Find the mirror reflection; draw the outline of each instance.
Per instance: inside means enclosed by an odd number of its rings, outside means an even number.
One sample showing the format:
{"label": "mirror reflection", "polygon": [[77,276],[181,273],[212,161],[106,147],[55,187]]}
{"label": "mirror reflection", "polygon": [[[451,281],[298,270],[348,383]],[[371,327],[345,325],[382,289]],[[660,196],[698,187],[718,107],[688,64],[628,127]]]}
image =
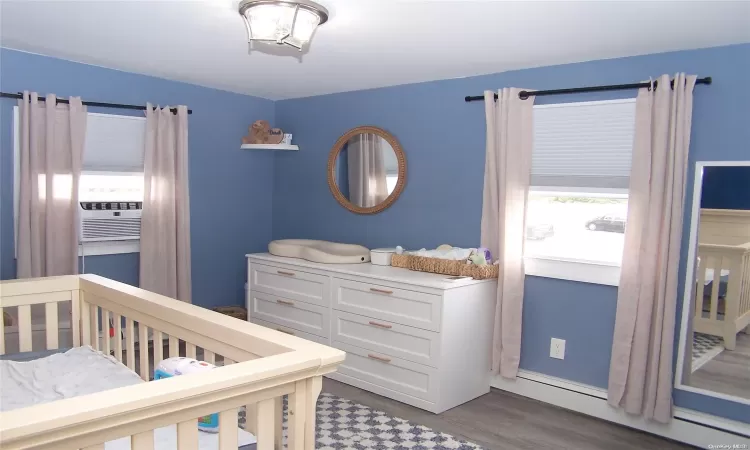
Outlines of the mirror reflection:
{"label": "mirror reflection", "polygon": [[359,207],[374,207],[383,203],[394,190],[398,182],[399,172],[398,161],[395,151],[385,138],[372,133],[361,133],[350,138],[343,146],[336,159],[334,170],[335,183],[343,196],[352,204]]}
{"label": "mirror reflection", "polygon": [[688,283],[694,287],[692,298],[686,300],[686,307],[691,308],[683,373],[683,383],[689,386],[727,395],[750,399],[750,166],[706,166],[703,171],[700,199],[694,199],[700,206],[694,264],[695,269],[689,273]]}

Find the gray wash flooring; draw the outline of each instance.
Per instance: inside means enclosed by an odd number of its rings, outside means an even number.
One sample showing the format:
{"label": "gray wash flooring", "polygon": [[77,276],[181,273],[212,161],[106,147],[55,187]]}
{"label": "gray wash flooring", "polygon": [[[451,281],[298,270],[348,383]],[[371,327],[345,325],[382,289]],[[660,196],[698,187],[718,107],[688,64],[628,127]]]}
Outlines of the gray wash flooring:
{"label": "gray wash flooring", "polygon": [[731,351],[725,349],[717,356],[690,375],[687,385],[711,391],[750,399],[750,334],[738,333],[735,350]]}
{"label": "gray wash flooring", "polygon": [[324,391],[385,412],[390,415],[405,419],[480,445],[489,450],[538,450],[542,449],[559,450],[565,449],[578,450],[688,449],[693,447],[587,416],[503,391],[493,389],[490,393],[438,415],[341,383],[325,378],[322,386]]}

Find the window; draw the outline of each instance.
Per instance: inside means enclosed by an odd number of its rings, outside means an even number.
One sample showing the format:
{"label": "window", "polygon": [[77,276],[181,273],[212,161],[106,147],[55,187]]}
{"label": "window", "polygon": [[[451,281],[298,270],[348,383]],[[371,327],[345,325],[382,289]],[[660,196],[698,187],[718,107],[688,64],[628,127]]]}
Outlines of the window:
{"label": "window", "polygon": [[[145,117],[139,117],[92,113],[88,113],[81,177],[79,183],[79,202],[142,202],[144,193],[143,158],[145,143]],[[139,251],[139,243],[137,239],[122,240],[114,239],[110,241],[86,242],[78,252],[86,255],[99,254],[128,253]],[[17,106],[14,110],[15,131],[14,135],[15,155],[14,160],[16,181],[14,191],[14,196],[17,236],[18,196],[18,187],[20,172],[19,160],[20,144],[18,137],[19,118]],[[70,186],[70,176],[59,181]]]}
{"label": "window", "polygon": [[635,121],[635,100],[623,100],[534,106],[534,145],[532,157],[531,184],[527,208],[525,253],[527,274],[603,284],[617,285],[624,244],[628,199],[628,189]]}

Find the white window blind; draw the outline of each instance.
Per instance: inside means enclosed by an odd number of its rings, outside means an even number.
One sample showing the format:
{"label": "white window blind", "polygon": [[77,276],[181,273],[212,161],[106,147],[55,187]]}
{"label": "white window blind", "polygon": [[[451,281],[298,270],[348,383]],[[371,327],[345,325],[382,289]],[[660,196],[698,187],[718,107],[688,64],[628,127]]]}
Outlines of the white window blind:
{"label": "white window blind", "polygon": [[612,101],[571,103],[554,105],[540,105],[534,107],[534,138],[532,158],[531,185],[542,187],[567,187],[628,189],[635,122],[635,99]]}
{"label": "white window blind", "polygon": [[87,117],[87,125],[83,161],[83,171],[134,172],[142,172],[144,161],[145,133],[146,117],[137,117],[105,114],[89,113]]}

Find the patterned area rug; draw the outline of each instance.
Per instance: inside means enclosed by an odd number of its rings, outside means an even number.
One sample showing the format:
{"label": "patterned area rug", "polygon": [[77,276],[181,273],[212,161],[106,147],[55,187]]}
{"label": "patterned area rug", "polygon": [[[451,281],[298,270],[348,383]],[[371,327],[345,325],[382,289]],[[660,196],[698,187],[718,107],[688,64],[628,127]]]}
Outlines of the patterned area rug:
{"label": "patterned area rug", "polygon": [[723,341],[721,337],[698,333],[693,333],[693,339],[692,358],[691,373],[696,371],[712,359],[718,355],[724,350]]}
{"label": "patterned area rug", "polygon": [[[445,450],[449,449],[468,450],[483,450],[479,446],[456,438],[448,434],[437,432],[427,427],[388,415],[382,412],[327,393],[321,393],[317,405],[316,449],[329,450],[353,449],[360,450]],[[286,420],[286,398],[284,404],[284,418],[283,433],[285,446],[287,433]],[[244,409],[240,414],[240,424],[245,425]]]}

